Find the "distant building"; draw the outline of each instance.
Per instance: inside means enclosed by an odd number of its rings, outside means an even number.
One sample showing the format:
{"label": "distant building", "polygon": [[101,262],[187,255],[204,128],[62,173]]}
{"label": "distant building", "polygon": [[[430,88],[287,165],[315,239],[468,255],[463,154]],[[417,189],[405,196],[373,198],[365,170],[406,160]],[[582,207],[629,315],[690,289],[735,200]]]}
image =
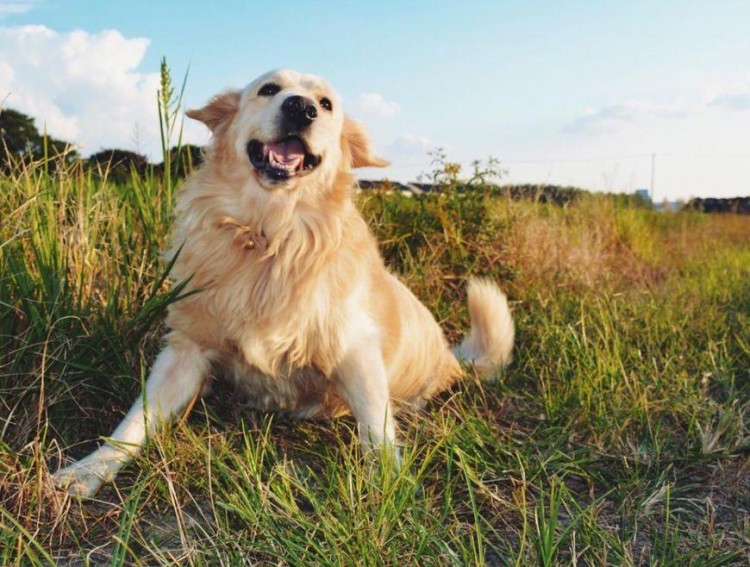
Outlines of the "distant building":
{"label": "distant building", "polygon": [[653,206],[654,210],[661,212],[677,212],[681,210],[683,206],[682,201],[669,201],[665,200],[660,203],[655,203]]}
{"label": "distant building", "polygon": [[372,191],[374,190],[384,192],[388,194],[392,194],[397,192],[403,195],[411,197],[417,195],[421,195],[428,191],[419,184],[413,183],[404,184],[396,181],[384,180],[368,180],[360,179],[355,190],[362,191]]}
{"label": "distant building", "polygon": [[665,200],[661,202],[653,202],[649,189],[641,188],[635,191],[635,195],[642,203],[646,204],[656,211],[663,212],[675,212],[680,210],[682,206],[682,203],[678,201],[669,201]]}

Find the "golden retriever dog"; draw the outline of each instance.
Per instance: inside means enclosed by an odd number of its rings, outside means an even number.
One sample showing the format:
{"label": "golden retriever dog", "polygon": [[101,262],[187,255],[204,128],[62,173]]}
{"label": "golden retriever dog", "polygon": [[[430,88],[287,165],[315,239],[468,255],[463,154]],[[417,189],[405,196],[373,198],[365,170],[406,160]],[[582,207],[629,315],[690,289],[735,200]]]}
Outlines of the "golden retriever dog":
{"label": "golden retriever dog", "polygon": [[213,134],[204,164],[187,180],[178,194],[171,250],[165,256],[174,262],[171,276],[195,292],[168,307],[166,346],[155,360],[142,394],[110,437],[96,452],[54,474],[55,483],[76,495],[89,496],[117,474],[159,426],[180,415],[199,394],[208,375],[214,371],[232,377],[258,410],[282,412],[300,418],[333,417],[351,412],[364,447],[390,448],[396,455],[394,415],[402,407],[419,405],[463,376],[459,359],[473,363],[480,374],[493,377],[509,360],[515,333],[506,297],[491,281],[472,280],[467,283],[471,330],[465,340],[452,351],[432,315],[384,265],[375,239],[352,202],[353,168],[384,166],[388,163],[374,155],[364,127],[347,117],[335,92],[320,78],[280,69],[262,76],[240,91],[229,90],[214,97],[205,107],[187,112],[187,116],[203,122]]}

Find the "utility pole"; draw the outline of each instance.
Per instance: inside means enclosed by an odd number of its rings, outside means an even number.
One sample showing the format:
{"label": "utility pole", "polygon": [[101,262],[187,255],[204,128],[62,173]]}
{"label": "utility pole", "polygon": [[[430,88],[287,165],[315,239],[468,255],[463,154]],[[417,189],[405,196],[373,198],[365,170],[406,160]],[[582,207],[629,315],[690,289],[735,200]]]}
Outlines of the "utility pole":
{"label": "utility pole", "polygon": [[652,203],[655,203],[655,179],[656,157],[656,153],[653,153],[651,157],[651,176],[650,191],[651,195],[650,195]]}

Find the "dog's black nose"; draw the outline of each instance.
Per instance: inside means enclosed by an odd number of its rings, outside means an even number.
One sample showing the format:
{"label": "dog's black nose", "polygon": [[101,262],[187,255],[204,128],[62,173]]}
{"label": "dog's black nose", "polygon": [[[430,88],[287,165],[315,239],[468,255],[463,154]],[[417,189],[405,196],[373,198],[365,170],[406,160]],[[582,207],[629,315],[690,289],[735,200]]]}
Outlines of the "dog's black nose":
{"label": "dog's black nose", "polygon": [[281,108],[285,118],[298,128],[302,128],[310,125],[317,116],[317,109],[313,100],[297,95],[287,98],[282,104]]}

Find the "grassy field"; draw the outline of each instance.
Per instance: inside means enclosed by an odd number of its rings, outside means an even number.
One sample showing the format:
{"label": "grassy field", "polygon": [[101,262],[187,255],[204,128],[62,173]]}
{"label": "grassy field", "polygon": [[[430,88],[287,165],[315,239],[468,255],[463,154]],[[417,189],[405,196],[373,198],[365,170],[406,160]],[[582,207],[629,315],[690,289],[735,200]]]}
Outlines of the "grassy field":
{"label": "grassy field", "polygon": [[50,476],[64,459],[82,457],[113,429],[137,395],[160,343],[166,306],[175,299],[158,258],[169,227],[173,182],[152,178],[116,186],[70,166],[51,173],[43,164],[0,176],[0,564],[393,565],[746,565],[750,558],[750,217],[660,214],[608,197],[587,197],[565,208],[487,196],[482,190],[417,199],[369,193],[357,200],[381,242],[385,259],[437,316],[453,341],[467,328],[463,284],[470,273],[498,279],[511,298],[517,325],[515,362],[495,384],[481,384],[472,376],[419,413],[400,419],[401,438],[406,441],[405,467],[398,473],[361,457],[352,421],[294,422],[245,410],[230,388],[217,381],[212,395],[199,403],[190,416],[151,440],[143,455],[91,501],[77,501],[51,487]]}

